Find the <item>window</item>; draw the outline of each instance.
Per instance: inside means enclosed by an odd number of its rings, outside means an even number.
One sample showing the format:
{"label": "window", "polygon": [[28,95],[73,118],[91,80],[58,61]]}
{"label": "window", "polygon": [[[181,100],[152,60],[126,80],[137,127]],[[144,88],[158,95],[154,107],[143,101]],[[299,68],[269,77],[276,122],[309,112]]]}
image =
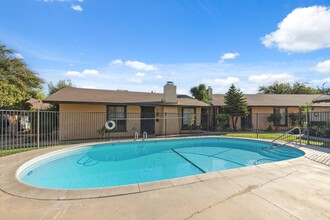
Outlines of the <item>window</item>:
{"label": "window", "polygon": [[274,112],[275,114],[279,114],[281,116],[279,120],[275,121],[275,124],[273,125],[280,126],[287,126],[287,108],[281,108],[283,107],[279,108],[281,107],[277,108],[274,108]]}
{"label": "window", "polygon": [[116,124],[115,128],[111,131],[118,132],[126,132],[126,107],[124,106],[107,106],[107,120],[111,120],[115,122]]}
{"label": "window", "polygon": [[190,129],[191,127],[196,125],[195,110],[195,108],[183,108],[182,111],[183,118],[182,121],[182,129]]}

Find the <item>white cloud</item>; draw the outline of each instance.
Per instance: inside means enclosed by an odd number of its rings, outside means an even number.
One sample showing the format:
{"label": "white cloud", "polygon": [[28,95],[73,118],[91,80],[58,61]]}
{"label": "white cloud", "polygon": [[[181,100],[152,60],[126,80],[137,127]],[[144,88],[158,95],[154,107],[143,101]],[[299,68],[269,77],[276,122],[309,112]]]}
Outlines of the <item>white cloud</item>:
{"label": "white cloud", "polygon": [[67,76],[78,77],[82,77],[85,75],[83,74],[78,71],[68,71],[64,74]]}
{"label": "white cloud", "polygon": [[18,53],[14,53],[15,58],[19,59],[23,59],[25,58],[21,55],[23,54]]}
{"label": "white cloud", "polygon": [[239,89],[245,94],[254,94],[258,93],[258,88],[257,86],[245,85],[245,87],[240,87]]}
{"label": "white cloud", "polygon": [[82,7],[79,5],[72,5],[71,8],[72,9],[76,11],[83,11]]}
{"label": "white cloud", "polygon": [[294,10],[283,19],[283,21],[278,24],[278,29],[272,33],[268,34],[261,39],[262,43],[267,47],[277,47],[283,51],[292,52],[306,52],[330,47],[330,8],[323,6],[312,6],[305,8],[298,8]]}
{"label": "white cloud", "polygon": [[88,69],[86,69],[81,73],[84,75],[97,75],[100,73],[96,70]]}
{"label": "white cloud", "polygon": [[316,71],[322,73],[330,73],[330,60],[325,60],[327,61],[319,62],[316,66]]}
{"label": "white cloud", "polygon": [[[79,70],[78,74],[72,74],[77,76],[68,77],[77,87],[86,86],[93,86],[99,89],[120,89],[134,91],[141,91],[148,92],[156,90],[162,93],[164,84],[168,81],[173,81],[180,93],[189,95],[190,88],[204,82],[208,86],[212,86],[214,93],[223,93],[227,92],[231,82],[236,84],[234,85],[246,93],[253,93],[257,92],[260,85],[268,85],[267,81],[270,76],[266,73],[276,73],[272,75],[288,73],[288,75],[281,76],[283,77],[292,75],[291,81],[310,82],[313,80],[321,80],[323,76],[330,77],[330,75],[315,74],[315,67],[317,62],[309,60],[302,60],[300,61],[270,62],[249,63],[230,65],[224,65],[217,62],[209,63],[157,64],[158,71],[151,72],[143,71],[139,71],[130,68],[123,64],[122,66],[113,66],[105,64],[105,66],[97,68],[99,75],[81,75],[84,69],[70,68],[67,70]],[[35,69],[48,81],[59,81],[67,71],[58,69],[54,70],[42,69]],[[265,73],[267,76],[256,83],[248,80],[250,75],[264,75]],[[134,74],[141,72],[145,73],[145,77],[138,77]],[[323,85],[324,80],[318,84],[313,84],[314,87]],[[282,80],[280,79],[273,76],[271,80]],[[228,84],[223,86],[218,84]],[[63,74],[58,74],[60,72]]]}
{"label": "white cloud", "polygon": [[296,81],[300,79],[299,78],[287,73],[283,73],[281,74],[268,74],[252,75],[248,77],[248,81],[259,84],[264,83],[271,83],[277,81],[283,83],[291,83]]}
{"label": "white cloud", "polygon": [[114,59],[116,60],[112,60],[109,64],[111,66],[120,65],[124,65],[137,70],[144,71],[155,71],[159,69],[155,66],[150,64],[143,63],[145,62],[136,61],[132,61],[130,60],[124,61],[120,59]]}
{"label": "white cloud", "polygon": [[310,81],[310,84],[318,86],[324,85],[322,84],[326,83],[327,85],[326,84],[326,88],[328,84],[328,87],[330,83],[330,78],[325,78],[323,79],[315,79]]}
{"label": "white cloud", "polygon": [[131,78],[128,80],[131,82],[138,83],[142,83],[143,81],[141,79]]}
{"label": "white cloud", "polygon": [[110,63],[110,65],[122,65],[123,63],[124,62],[120,59],[114,59],[116,60],[112,60]]}
{"label": "white cloud", "polygon": [[141,72],[139,72],[135,74],[137,77],[144,77],[145,75],[145,73]]}
{"label": "white cloud", "polygon": [[224,79],[215,79],[214,81],[217,85],[224,86],[228,86],[232,84],[235,84],[240,82],[240,79],[236,77],[228,77]]}
{"label": "white cloud", "polygon": [[64,74],[65,76],[78,77],[83,77],[91,75],[99,75],[99,72],[96,70],[89,69],[85,69],[85,70],[81,72],[77,71],[68,71]]}
{"label": "white cloud", "polygon": [[129,60],[125,62],[125,65],[135,69],[137,70],[148,71],[154,71],[159,69],[153,65],[144,63],[139,61],[131,61]]}
{"label": "white cloud", "polygon": [[81,88],[92,89],[98,89],[94,86],[84,85],[86,86],[81,86]]}
{"label": "white cloud", "polygon": [[220,62],[224,62],[226,60],[230,59],[234,59],[239,56],[239,53],[235,52],[236,53],[226,53],[222,55],[224,56],[221,56],[220,61]]}
{"label": "white cloud", "polygon": [[72,9],[76,11],[83,11],[83,7],[82,9],[81,5],[77,4],[73,4],[76,3],[81,3],[85,0],[41,0],[42,2],[47,3],[61,2],[62,3],[69,3],[73,5],[71,5],[71,9]]}

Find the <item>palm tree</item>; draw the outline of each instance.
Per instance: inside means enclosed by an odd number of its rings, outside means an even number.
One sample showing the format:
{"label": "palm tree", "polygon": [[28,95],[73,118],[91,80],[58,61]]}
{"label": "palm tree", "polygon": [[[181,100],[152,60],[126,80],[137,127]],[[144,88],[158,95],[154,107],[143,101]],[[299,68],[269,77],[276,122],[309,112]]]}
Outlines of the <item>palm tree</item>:
{"label": "palm tree", "polygon": [[208,98],[208,93],[206,87],[206,85],[204,84],[198,84],[200,85],[191,88],[190,91],[190,92],[194,98],[195,98],[206,103],[210,103],[209,96]]}

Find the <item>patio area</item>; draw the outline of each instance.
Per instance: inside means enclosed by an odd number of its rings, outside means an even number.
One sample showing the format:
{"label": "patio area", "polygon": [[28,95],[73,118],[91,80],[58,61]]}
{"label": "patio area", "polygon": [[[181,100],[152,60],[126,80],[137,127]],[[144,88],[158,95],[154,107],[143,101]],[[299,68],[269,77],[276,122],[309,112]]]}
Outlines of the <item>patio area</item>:
{"label": "patio area", "polygon": [[25,161],[38,155],[66,147],[62,146],[26,152],[0,158],[0,212],[3,219],[330,219],[330,152],[330,148],[309,147],[305,146],[300,148],[306,152],[305,156],[300,158],[268,164],[259,165],[192,176],[149,183],[135,184],[122,187],[103,188],[96,190],[63,190],[58,192],[29,187],[12,178],[17,168]]}

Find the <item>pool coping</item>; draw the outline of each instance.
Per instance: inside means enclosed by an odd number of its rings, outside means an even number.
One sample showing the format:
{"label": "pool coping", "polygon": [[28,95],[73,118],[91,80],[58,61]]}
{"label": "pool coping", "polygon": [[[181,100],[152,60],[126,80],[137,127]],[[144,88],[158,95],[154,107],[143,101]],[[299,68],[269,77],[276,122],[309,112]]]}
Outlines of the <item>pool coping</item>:
{"label": "pool coping", "polygon": [[[305,154],[304,156],[297,158],[275,162],[232,169],[211,172],[183,177],[169,179],[128,185],[98,188],[84,189],[49,189],[32,186],[26,184],[17,179],[16,174],[17,170],[26,162],[36,157],[49,153],[71,148],[75,148],[97,144],[131,142],[131,140],[124,140],[122,141],[113,141],[86,143],[44,148],[37,150],[29,151],[0,158],[0,190],[10,195],[27,199],[44,200],[53,200],[57,201],[70,200],[93,199],[127,195],[146,192],[174,187],[179,187],[184,185],[207,181],[225,177],[230,177],[240,175],[247,175],[264,171],[266,169],[289,167],[305,158],[316,160],[324,157],[324,154],[330,156],[330,149],[325,149],[307,145],[297,146],[290,144],[286,145],[302,150]],[[264,140],[248,138],[209,136],[197,136],[193,137],[157,138],[148,139],[152,141],[165,140],[203,138],[223,138],[252,140],[264,142],[269,142],[272,140]],[[279,141],[278,143],[283,143]],[[323,151],[323,153],[318,153]]]}

